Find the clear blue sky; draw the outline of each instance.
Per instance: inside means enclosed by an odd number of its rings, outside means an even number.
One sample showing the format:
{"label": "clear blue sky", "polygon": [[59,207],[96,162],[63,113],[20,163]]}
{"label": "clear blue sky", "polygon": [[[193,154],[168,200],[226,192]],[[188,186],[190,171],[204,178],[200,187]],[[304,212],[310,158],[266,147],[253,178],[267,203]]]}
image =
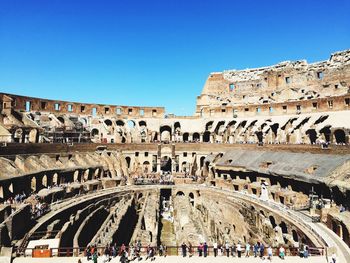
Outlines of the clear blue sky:
{"label": "clear blue sky", "polygon": [[350,0],[327,0],[323,1],[299,0],[288,1],[278,0],[251,1],[217,0],[164,0],[160,1],[144,0],[21,0],[0,0],[0,91],[32,96],[75,101],[111,104],[154,106],[165,106],[168,113],[174,113],[178,115],[193,115],[196,97],[201,91],[209,72],[265,66],[286,60],[306,59],[310,62],[328,59],[331,52],[350,48]]}

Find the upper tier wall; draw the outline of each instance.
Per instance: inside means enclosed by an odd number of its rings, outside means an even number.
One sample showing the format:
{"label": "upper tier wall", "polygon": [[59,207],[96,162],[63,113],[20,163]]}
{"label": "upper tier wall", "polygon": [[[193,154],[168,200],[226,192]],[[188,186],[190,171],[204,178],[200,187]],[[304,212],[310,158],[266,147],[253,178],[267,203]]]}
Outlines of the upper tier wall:
{"label": "upper tier wall", "polygon": [[129,106],[95,104],[71,102],[58,100],[51,100],[10,94],[0,93],[0,101],[3,101],[3,105],[0,106],[6,109],[12,109],[20,111],[32,111],[58,113],[65,113],[85,115],[111,116],[115,115],[121,118],[128,117],[141,117],[164,118],[165,111],[164,107],[151,107]]}
{"label": "upper tier wall", "polygon": [[[209,116],[210,112],[214,113],[219,112],[224,114],[228,111],[231,116],[234,109],[238,112],[253,112],[250,114],[255,114],[255,112],[266,115],[271,114],[270,110],[260,112],[259,105],[263,105],[270,109],[276,109],[275,113],[280,114],[290,113],[287,110],[295,112],[298,110],[296,106],[297,102],[306,103],[310,101],[317,104],[314,108],[311,103],[304,107],[304,111],[321,110],[336,110],[322,101],[332,97],[343,97],[349,95],[350,83],[350,49],[332,54],[329,60],[310,64],[305,61],[283,62],[273,66],[253,69],[241,70],[231,70],[220,72],[210,74],[204,86],[202,93],[197,99],[197,103],[196,114],[202,116]],[[327,106],[324,109],[319,107]],[[345,106],[344,102],[341,106]]]}

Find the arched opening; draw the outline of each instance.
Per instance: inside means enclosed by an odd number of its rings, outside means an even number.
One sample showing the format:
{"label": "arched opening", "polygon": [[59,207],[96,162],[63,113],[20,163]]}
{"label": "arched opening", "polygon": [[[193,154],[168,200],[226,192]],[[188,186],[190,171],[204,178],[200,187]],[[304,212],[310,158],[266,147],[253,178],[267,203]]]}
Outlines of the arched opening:
{"label": "arched opening", "polygon": [[47,177],[45,174],[42,179],[42,184],[45,188],[46,187],[48,186]]}
{"label": "arched opening", "polygon": [[83,178],[85,182],[89,180],[90,179],[89,176],[90,172],[89,169],[86,169],[84,173]]}
{"label": "arched opening", "polygon": [[110,126],[112,126],[112,121],[109,119],[107,119],[104,121],[105,125]]}
{"label": "arched opening", "polygon": [[165,156],[161,158],[161,171],[166,172],[171,172],[172,165],[172,161],[170,157],[166,156]]}
{"label": "arched opening", "polygon": [[91,136],[94,137],[99,135],[99,130],[95,128],[91,130]]}
{"label": "arched opening", "polygon": [[183,134],[183,142],[188,142],[189,138],[189,132],[188,134],[187,132]]}
{"label": "arched opening", "polygon": [[298,242],[299,238],[297,233],[296,230],[292,230],[293,241],[294,240],[296,242]]}
{"label": "arched opening", "polygon": [[182,163],[181,170],[184,174],[185,173],[189,172],[189,163],[185,161],[183,162]]}
{"label": "arched opening", "polygon": [[210,132],[209,131],[205,131],[203,135],[203,142],[210,142]]}
{"label": "arched opening", "polygon": [[288,234],[288,229],[286,224],[283,220],[279,226],[281,227],[282,231],[282,233],[286,234],[287,232]]}
{"label": "arched opening", "polygon": [[36,178],[34,177],[32,177],[31,180],[31,190],[32,192],[36,192],[37,186],[36,182]]}
{"label": "arched opening", "polygon": [[128,155],[127,157],[125,157],[127,163],[127,167],[130,168],[131,159]]}
{"label": "arched opening", "polygon": [[139,126],[142,127],[147,127],[147,125],[145,121],[139,121]]}
{"label": "arched opening", "polygon": [[262,143],[263,141],[263,132],[262,131],[259,131],[255,132],[255,133],[259,142]]}
{"label": "arched opening", "polygon": [[147,161],[146,160],[143,164],[143,172],[146,174],[150,172],[151,171],[151,167],[149,162]]}
{"label": "arched opening", "polygon": [[127,124],[128,124],[129,129],[133,129],[135,126],[135,122],[131,120],[128,120]]}
{"label": "arched opening", "polygon": [[180,131],[181,129],[181,127],[180,122],[175,122],[174,125],[174,134],[176,131]]}
{"label": "arched opening", "polygon": [[178,191],[176,194],[176,196],[184,196],[185,195],[182,191]]}
{"label": "arched opening", "polygon": [[326,126],[320,130],[320,133],[324,135],[324,138],[326,142],[330,142],[331,132],[331,126]]}
{"label": "arched opening", "polygon": [[346,142],[346,138],[344,130],[338,129],[334,131],[334,135],[335,137],[336,143],[341,144],[345,144]]}
{"label": "arched opening", "polygon": [[125,123],[121,120],[117,120],[116,123],[117,126],[121,126],[121,127],[125,125]]}
{"label": "arched opening", "polygon": [[308,135],[311,144],[315,144],[316,142],[317,137],[317,133],[316,133],[315,129],[310,129],[306,131],[306,135]]}
{"label": "arched opening", "polygon": [[160,129],[160,133],[162,143],[163,142],[167,142],[171,141],[171,127],[166,125],[165,126],[161,126]]}
{"label": "arched opening", "polygon": [[203,157],[200,157],[200,168],[202,168],[204,164],[205,156],[201,156]]}
{"label": "arched opening", "polygon": [[212,128],[213,122],[214,121],[211,121],[207,123],[205,127],[205,130],[208,131]]}
{"label": "arched opening", "polygon": [[73,175],[73,180],[74,182],[78,182],[79,180],[79,172],[80,171],[76,170]]}
{"label": "arched opening", "polygon": [[199,142],[200,140],[200,134],[198,133],[193,133],[193,141]]}
{"label": "arched opening", "polygon": [[269,219],[272,226],[274,229],[277,225],[275,219],[273,216],[269,216]]}
{"label": "arched opening", "polygon": [[65,121],[63,117],[61,116],[57,117],[57,118],[63,125],[65,122]]}
{"label": "arched opening", "polygon": [[58,175],[56,172],[53,176],[52,182],[54,186],[55,184],[57,187],[58,183]]}
{"label": "arched opening", "polygon": [[277,136],[277,132],[279,127],[279,124],[278,123],[274,123],[274,124],[270,126],[273,133],[274,133],[275,137]]}
{"label": "arched opening", "polygon": [[189,200],[192,206],[194,206],[194,195],[191,191],[191,193],[189,193]]}

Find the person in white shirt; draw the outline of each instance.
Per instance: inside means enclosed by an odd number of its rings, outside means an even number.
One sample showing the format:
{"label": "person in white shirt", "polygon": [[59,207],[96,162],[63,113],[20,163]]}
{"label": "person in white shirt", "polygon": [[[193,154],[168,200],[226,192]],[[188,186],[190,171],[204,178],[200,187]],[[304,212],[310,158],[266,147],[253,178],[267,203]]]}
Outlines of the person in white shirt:
{"label": "person in white shirt", "polygon": [[238,258],[242,257],[241,256],[242,248],[240,241],[239,241],[237,245],[237,249],[236,247]]}
{"label": "person in white shirt", "polygon": [[273,254],[272,248],[270,245],[267,250],[268,254],[268,258],[271,262],[272,258],[272,254]]}
{"label": "person in white shirt", "polygon": [[216,257],[218,252],[218,245],[216,241],[215,241],[213,245],[214,253],[214,257]]}

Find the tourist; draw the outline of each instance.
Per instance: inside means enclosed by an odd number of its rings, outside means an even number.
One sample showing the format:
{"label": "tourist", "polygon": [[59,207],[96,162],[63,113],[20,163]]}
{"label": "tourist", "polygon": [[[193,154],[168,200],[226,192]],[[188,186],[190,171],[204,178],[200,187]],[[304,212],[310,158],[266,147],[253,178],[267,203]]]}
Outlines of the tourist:
{"label": "tourist", "polygon": [[234,241],[232,244],[231,251],[232,258],[233,257],[235,257],[236,250],[236,246]]}
{"label": "tourist", "polygon": [[225,248],[227,257],[229,257],[230,245],[228,241],[226,241],[225,244]]}
{"label": "tourist", "polygon": [[281,259],[285,259],[285,250],[283,246],[282,245],[279,249],[279,256]]}
{"label": "tourist", "polygon": [[241,258],[242,248],[240,240],[237,245],[237,252],[238,258]]}
{"label": "tourist", "polygon": [[245,257],[249,257],[250,255],[250,249],[251,245],[247,242],[245,249]]}
{"label": "tourist", "polygon": [[331,257],[331,261],[332,259],[331,263],[336,263],[337,261],[337,257],[335,253],[333,252],[332,256]]}
{"label": "tourist", "polygon": [[218,256],[217,255],[218,251],[218,245],[216,241],[213,243],[214,257]]}
{"label": "tourist", "polygon": [[192,257],[193,255],[193,248],[191,242],[189,242],[188,250],[189,254],[189,257]]}
{"label": "tourist", "polygon": [[160,244],[159,249],[159,256],[163,256],[163,246],[164,245]]}
{"label": "tourist", "polygon": [[202,255],[203,249],[203,245],[201,242],[198,247],[198,252],[200,258]]}
{"label": "tourist", "polygon": [[96,250],[95,250],[92,256],[93,263],[97,263],[98,262],[97,258],[98,260],[98,255]]}
{"label": "tourist", "polygon": [[208,250],[208,246],[206,242],[205,241],[203,247],[204,257],[207,257]]}
{"label": "tourist", "polygon": [[253,248],[254,256],[256,258],[258,256],[260,247],[260,245],[258,241],[257,244],[256,242]]}
{"label": "tourist", "polygon": [[304,245],[304,258],[308,258],[309,254],[309,247],[306,245]]}
{"label": "tourist", "polygon": [[184,241],[181,246],[182,252],[182,256],[185,257],[186,257],[187,247],[187,246]]}
{"label": "tourist", "polygon": [[149,245],[148,244],[147,250],[147,254],[146,261],[149,257],[150,258],[152,262],[153,260],[154,262],[155,258],[154,248]]}
{"label": "tourist", "polygon": [[262,258],[264,256],[264,252],[265,248],[263,243],[261,241],[260,248],[260,257]]}
{"label": "tourist", "polygon": [[268,256],[268,258],[271,262],[272,258],[272,254],[273,254],[272,248],[270,245],[267,250]]}
{"label": "tourist", "polygon": [[87,259],[88,262],[91,258],[92,257],[91,250],[90,246],[88,246],[85,251]]}

